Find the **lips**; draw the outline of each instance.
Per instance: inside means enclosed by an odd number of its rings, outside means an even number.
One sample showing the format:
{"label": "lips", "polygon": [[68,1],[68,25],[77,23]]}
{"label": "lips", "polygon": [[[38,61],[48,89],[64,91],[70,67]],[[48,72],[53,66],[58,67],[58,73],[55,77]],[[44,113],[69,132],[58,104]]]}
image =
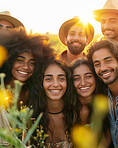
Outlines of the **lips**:
{"label": "lips", "polygon": [[17,72],[20,74],[25,76],[28,75],[28,72],[20,71],[18,70]]}
{"label": "lips", "polygon": [[110,29],[109,30],[105,30],[103,31],[104,35],[109,35],[113,33],[115,31]]}
{"label": "lips", "polygon": [[49,91],[54,95],[60,94],[61,89],[50,89]]}
{"label": "lips", "polygon": [[113,70],[111,69],[112,70],[108,70],[104,72],[102,72],[98,75],[104,79],[108,79],[110,77]]}
{"label": "lips", "polygon": [[82,87],[78,89],[82,92],[85,92],[89,90],[91,88],[88,86],[86,87]]}

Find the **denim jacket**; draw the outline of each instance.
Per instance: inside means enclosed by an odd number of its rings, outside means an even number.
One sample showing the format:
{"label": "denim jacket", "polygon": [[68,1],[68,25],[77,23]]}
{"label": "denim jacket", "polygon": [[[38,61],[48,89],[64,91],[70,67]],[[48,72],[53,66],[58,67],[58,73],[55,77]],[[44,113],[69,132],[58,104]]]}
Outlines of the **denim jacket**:
{"label": "denim jacket", "polygon": [[113,143],[115,148],[118,148],[118,95],[116,98],[116,102],[115,111],[117,115],[115,116],[117,116],[115,121],[115,117],[113,109],[113,100],[110,90],[108,89],[109,104],[109,108],[110,118],[110,126],[111,124],[110,130]]}

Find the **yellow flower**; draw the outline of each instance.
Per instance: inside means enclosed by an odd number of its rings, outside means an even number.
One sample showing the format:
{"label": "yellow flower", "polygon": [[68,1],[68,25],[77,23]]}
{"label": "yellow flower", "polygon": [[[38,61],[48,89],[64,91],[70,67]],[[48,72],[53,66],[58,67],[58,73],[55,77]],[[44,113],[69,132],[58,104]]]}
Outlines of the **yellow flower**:
{"label": "yellow flower", "polygon": [[76,125],[76,127],[75,125],[72,129],[71,135],[73,143],[76,148],[96,148],[95,140],[94,135],[90,127],[88,127]]}
{"label": "yellow flower", "polygon": [[96,95],[94,102],[94,106],[92,107],[94,107],[94,111],[102,115],[106,114],[108,111],[108,98],[104,95]]}
{"label": "yellow flower", "polygon": [[3,106],[1,107],[6,108],[10,106],[12,102],[12,98],[13,98],[12,94],[9,90],[5,89],[6,90],[0,89],[0,106]]}
{"label": "yellow flower", "polygon": [[6,49],[2,46],[0,44],[0,67],[1,67],[3,63],[4,63],[7,58],[8,54]]}

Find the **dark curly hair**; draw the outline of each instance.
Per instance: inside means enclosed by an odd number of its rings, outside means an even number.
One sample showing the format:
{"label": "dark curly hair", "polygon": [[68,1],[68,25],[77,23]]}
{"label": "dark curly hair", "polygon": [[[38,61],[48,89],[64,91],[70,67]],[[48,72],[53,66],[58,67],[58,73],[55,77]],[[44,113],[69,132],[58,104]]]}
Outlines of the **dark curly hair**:
{"label": "dark curly hair", "polygon": [[[51,45],[48,41],[47,37],[40,34],[27,33],[25,29],[25,28],[20,27],[22,28],[14,29],[10,29],[5,31],[0,34],[0,44],[6,48],[8,52],[8,57],[7,59],[0,69],[0,72],[6,74],[5,80],[5,84],[9,84],[13,76],[12,75],[12,71],[13,65],[19,55],[20,54],[25,52],[30,53],[34,56],[35,62],[35,66],[34,71],[35,71],[37,64],[40,63],[40,65],[49,58],[55,56],[55,51],[52,47],[51,49]],[[24,84],[21,91],[22,92],[26,93],[27,89],[28,91],[32,90],[33,85],[33,80],[32,76],[25,82],[25,86]],[[31,98],[30,95],[29,98]],[[27,103],[26,105],[28,105]]]}
{"label": "dark curly hair", "polygon": [[35,59],[35,62],[43,62],[43,60],[45,61],[46,59],[55,55],[55,52],[53,48],[52,50],[50,43],[49,45],[47,37],[39,34],[35,34],[31,33],[28,34],[25,29],[21,27],[17,29],[10,29],[5,32],[2,32],[1,36],[0,34],[0,44],[6,48],[8,52],[8,57],[4,64],[3,65],[0,69],[0,72],[4,72],[6,75],[6,76],[5,80],[8,84],[12,77],[12,73],[11,72],[13,64],[16,60],[19,54],[26,52],[31,53],[32,53]]}

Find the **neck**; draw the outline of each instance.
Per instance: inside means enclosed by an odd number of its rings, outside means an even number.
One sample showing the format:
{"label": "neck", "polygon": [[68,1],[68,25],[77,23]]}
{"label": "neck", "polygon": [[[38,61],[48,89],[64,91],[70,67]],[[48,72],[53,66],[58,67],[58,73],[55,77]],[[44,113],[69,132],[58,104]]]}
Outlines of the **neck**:
{"label": "neck", "polygon": [[48,99],[47,98],[48,112],[48,113],[57,114],[61,113],[62,111],[63,113],[63,106],[64,104],[62,99],[55,101]]}
{"label": "neck", "polygon": [[88,97],[80,97],[79,95],[79,99],[82,105],[89,104],[92,100],[92,95]]}
{"label": "neck", "polygon": [[69,50],[68,48],[67,53],[67,59],[68,63],[70,63],[76,59],[79,58],[83,57],[83,53],[81,53],[77,55],[72,54]]}
{"label": "neck", "polygon": [[118,86],[118,78],[115,82],[109,85],[108,86],[111,92],[112,92],[112,96],[114,97],[118,96],[118,87],[115,86]]}
{"label": "neck", "polygon": [[62,113],[64,111],[62,110],[59,112],[53,112],[55,113],[51,112],[47,112],[50,114],[56,114],[54,115]]}

